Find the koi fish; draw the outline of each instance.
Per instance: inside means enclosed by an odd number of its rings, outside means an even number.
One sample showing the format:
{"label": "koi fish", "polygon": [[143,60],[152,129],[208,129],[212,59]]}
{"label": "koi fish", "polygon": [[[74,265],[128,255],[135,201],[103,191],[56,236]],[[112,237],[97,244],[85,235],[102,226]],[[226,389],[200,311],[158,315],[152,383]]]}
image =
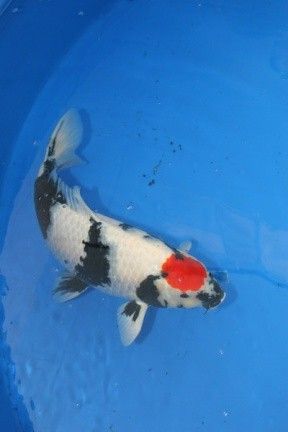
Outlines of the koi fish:
{"label": "koi fish", "polygon": [[53,293],[59,300],[64,301],[77,297],[91,287],[99,288],[108,294],[124,297],[126,301],[118,310],[118,325],[122,342],[126,346],[132,343],[140,332],[148,306],[166,308],[170,307],[187,308],[202,306],[207,309],[213,308],[223,301],[225,295],[218,283],[200,261],[188,254],[190,245],[186,244],[178,249],[174,249],[158,239],[139,229],[91,210],[81,197],[79,186],[69,187],[59,176],[59,171],[80,161],[75,151],[82,139],[83,130],[79,114],[71,109],[59,121],[49,141],[45,157],[35,181],[34,196],[36,213],[43,236],[49,246],[66,270],[58,281]]}

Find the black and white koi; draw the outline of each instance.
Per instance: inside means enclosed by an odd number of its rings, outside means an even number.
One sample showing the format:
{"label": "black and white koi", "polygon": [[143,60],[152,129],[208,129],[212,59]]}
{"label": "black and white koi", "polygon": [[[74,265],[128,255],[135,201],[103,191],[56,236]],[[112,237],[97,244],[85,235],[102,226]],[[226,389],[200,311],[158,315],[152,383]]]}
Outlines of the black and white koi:
{"label": "black and white koi", "polygon": [[60,170],[76,163],[79,159],[74,153],[82,139],[82,126],[80,117],[76,111],[71,110],[64,115],[57,125],[49,141],[45,157],[35,181],[34,198],[37,217],[44,239],[66,269],[53,292],[61,301],[69,300],[80,295],[90,286],[99,288],[109,294],[124,297],[129,300],[118,309],[118,324],[123,345],[130,345],[140,332],[148,306],[188,308],[202,306],[207,309],[217,306],[224,298],[225,294],[216,281],[201,262],[188,254],[189,243],[177,250],[142,231],[91,210],[82,199],[79,187],[68,187],[58,175]]}

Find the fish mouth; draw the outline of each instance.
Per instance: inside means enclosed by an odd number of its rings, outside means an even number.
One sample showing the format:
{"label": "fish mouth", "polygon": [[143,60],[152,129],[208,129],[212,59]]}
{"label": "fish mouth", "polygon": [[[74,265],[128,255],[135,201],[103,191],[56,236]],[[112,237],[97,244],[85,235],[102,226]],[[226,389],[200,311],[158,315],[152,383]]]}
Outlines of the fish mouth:
{"label": "fish mouth", "polygon": [[203,291],[199,293],[196,297],[201,301],[203,307],[208,310],[208,309],[212,309],[216,307],[221,303],[223,302],[226,296],[226,293],[222,290],[217,281],[212,279],[210,283],[211,286],[212,284],[212,288],[211,292],[207,292]]}

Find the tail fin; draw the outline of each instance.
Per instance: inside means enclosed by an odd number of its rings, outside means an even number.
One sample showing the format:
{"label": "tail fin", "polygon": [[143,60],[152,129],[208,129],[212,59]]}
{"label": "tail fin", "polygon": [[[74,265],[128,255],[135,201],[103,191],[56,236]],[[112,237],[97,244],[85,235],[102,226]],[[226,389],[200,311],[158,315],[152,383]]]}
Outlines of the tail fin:
{"label": "tail fin", "polygon": [[80,162],[81,160],[75,153],[76,148],[78,147],[82,139],[83,132],[82,123],[79,115],[76,110],[71,109],[61,118],[54,130],[49,142],[46,155],[45,160],[52,160],[55,164],[56,169],[62,169],[71,166]]}

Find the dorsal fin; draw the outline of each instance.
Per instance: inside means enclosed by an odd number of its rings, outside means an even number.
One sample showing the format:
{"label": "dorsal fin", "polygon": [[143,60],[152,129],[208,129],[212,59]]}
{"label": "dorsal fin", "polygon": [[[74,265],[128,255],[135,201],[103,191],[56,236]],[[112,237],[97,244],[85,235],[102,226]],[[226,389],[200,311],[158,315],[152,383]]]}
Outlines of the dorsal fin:
{"label": "dorsal fin", "polygon": [[78,186],[70,187],[59,178],[58,179],[58,192],[62,191],[61,192],[66,199],[67,203],[68,206],[72,209],[78,212],[85,213],[93,213],[92,211],[85,202],[82,197],[81,194],[80,188]]}

